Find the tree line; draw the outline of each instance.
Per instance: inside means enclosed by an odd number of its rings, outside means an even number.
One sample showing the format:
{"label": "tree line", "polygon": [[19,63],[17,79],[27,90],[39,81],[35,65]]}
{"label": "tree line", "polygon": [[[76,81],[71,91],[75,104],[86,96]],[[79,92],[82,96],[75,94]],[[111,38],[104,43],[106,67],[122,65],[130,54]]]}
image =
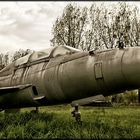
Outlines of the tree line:
{"label": "tree line", "polygon": [[93,3],[89,8],[85,7],[81,8],[82,7],[75,5],[77,4],[70,4],[66,6],[61,17],[58,17],[56,21],[53,26],[52,31],[53,37],[51,40],[52,46],[62,45],[66,45],[83,50],[87,50],[88,51],[92,49],[107,49],[117,47],[119,42],[123,41],[124,45],[128,47],[140,46],[140,42],[139,44],[140,34],[139,36],[140,29],[139,10],[137,6],[128,5],[126,2],[118,2],[118,3],[114,5],[110,8],[106,7],[104,4],[100,5]]}

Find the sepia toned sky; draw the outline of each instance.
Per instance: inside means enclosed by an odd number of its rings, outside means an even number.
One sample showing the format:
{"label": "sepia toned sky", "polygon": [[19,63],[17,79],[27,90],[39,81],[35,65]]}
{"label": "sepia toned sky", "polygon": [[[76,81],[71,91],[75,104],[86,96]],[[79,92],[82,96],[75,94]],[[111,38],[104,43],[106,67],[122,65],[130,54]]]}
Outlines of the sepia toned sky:
{"label": "sepia toned sky", "polygon": [[[67,4],[71,3],[75,3],[79,6],[85,6],[89,7],[93,2],[88,1],[80,2],[76,1],[74,2],[60,1],[54,2],[56,1],[36,2],[31,1],[22,2],[24,1],[18,2],[6,2],[2,1],[4,2],[0,2],[0,53],[13,52],[20,49],[24,49],[39,50],[44,49],[50,47],[50,39],[52,39],[51,31],[52,27],[55,22],[56,18],[62,15],[63,10]],[[129,4],[138,5],[136,6],[140,7],[140,2],[131,2],[130,0]],[[117,2],[105,2],[108,6]],[[95,2],[98,4],[104,3],[102,2],[104,1],[100,2]]]}

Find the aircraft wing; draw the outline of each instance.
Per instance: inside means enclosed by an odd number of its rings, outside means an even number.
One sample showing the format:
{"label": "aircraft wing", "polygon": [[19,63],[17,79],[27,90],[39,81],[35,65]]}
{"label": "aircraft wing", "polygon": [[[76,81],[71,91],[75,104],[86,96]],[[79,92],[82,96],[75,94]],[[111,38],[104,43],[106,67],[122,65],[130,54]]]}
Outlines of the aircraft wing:
{"label": "aircraft wing", "polygon": [[103,95],[97,95],[95,96],[90,97],[77,100],[74,101],[70,104],[73,106],[75,106],[77,104],[81,106],[105,106],[103,107],[109,106],[107,107],[112,106],[111,102],[107,101]]}
{"label": "aircraft wing", "polygon": [[71,105],[74,106],[76,104],[82,105],[89,104],[93,102],[101,102],[105,101],[105,97],[102,95],[98,95],[90,97],[77,100],[72,101]]}
{"label": "aircraft wing", "polygon": [[10,93],[18,91],[32,86],[31,84],[27,84],[25,85],[21,85],[8,87],[4,87],[0,88],[0,95],[7,94],[5,93]]}
{"label": "aircraft wing", "polygon": [[43,105],[41,104],[45,105],[47,102],[47,100],[45,96],[43,95],[38,95],[36,88],[36,87],[31,84],[27,84],[25,85],[20,85],[8,87],[4,87],[0,88],[0,109],[4,109],[17,108],[18,105],[19,108],[28,107],[26,106],[30,107],[38,105]]}

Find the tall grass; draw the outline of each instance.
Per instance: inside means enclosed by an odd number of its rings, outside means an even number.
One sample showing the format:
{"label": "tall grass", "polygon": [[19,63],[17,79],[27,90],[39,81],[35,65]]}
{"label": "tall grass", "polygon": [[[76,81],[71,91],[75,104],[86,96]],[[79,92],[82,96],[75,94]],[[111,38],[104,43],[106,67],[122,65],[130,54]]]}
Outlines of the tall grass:
{"label": "tall grass", "polygon": [[30,113],[30,109],[22,109],[21,113],[9,114],[0,113],[0,139],[6,138],[7,139],[15,138],[24,139],[38,138],[39,139],[61,138],[70,139],[92,139],[101,138],[105,139],[105,138],[109,139],[116,138],[124,138],[128,139],[133,138],[140,138],[140,107],[122,107],[104,108],[84,107],[80,107],[82,118],[83,124],[81,125],[77,124],[71,116],[70,112],[71,110],[70,106],[55,106],[53,107],[41,107],[39,114]]}

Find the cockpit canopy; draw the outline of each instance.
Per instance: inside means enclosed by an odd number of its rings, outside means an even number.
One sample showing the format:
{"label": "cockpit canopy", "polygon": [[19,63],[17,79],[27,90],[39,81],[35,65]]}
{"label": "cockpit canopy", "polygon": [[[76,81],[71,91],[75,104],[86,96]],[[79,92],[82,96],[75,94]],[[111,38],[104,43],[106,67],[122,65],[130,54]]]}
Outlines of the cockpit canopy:
{"label": "cockpit canopy", "polygon": [[0,76],[6,76],[12,74],[12,72],[15,66],[19,66],[27,63],[30,62],[38,60],[45,58],[49,59],[54,58],[60,56],[66,55],[67,54],[71,54],[75,53],[80,52],[80,50],[67,46],[62,45],[64,46],[59,46],[46,49],[42,51],[34,52],[27,55],[18,59],[12,63],[8,65],[0,71]]}
{"label": "cockpit canopy", "polygon": [[53,47],[40,51],[34,52],[23,57],[18,59],[17,61],[16,59],[15,66],[16,66],[24,64],[28,62],[28,61],[31,62],[39,59],[48,58],[52,58],[65,55],[67,54],[71,54],[76,53],[81,51],[81,50],[73,48],[73,47],[66,46],[62,45],[62,46]]}
{"label": "cockpit canopy", "polygon": [[71,48],[73,47],[65,46],[64,45],[62,46],[54,47],[46,49],[41,51],[35,52],[33,54],[30,58],[30,61],[37,60],[35,59],[40,59],[45,57],[49,57],[52,58],[68,54],[76,53],[80,51],[79,49]]}

